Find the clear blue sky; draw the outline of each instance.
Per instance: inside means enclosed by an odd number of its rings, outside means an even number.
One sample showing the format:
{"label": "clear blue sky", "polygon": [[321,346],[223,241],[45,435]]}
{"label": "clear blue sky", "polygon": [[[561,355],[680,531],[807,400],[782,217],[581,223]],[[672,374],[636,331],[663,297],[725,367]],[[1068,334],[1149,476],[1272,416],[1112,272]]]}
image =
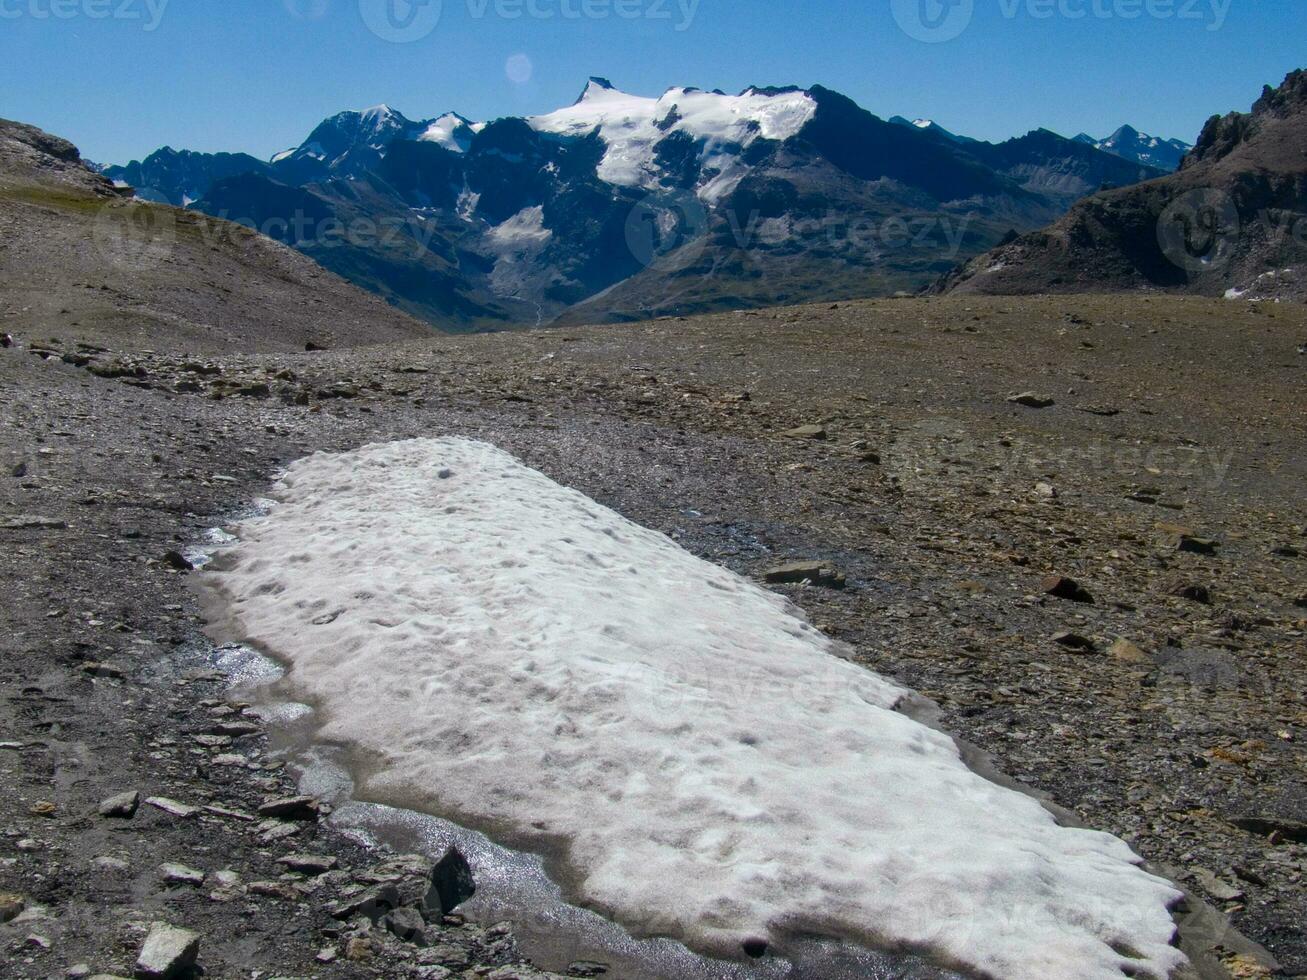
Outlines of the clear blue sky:
{"label": "clear blue sky", "polygon": [[[605,75],[626,91],[655,95],[676,84],[737,91],[750,84],[822,84],[843,92],[879,115],[927,116],[958,132],[998,140],[1042,125],[1070,136],[1082,130],[1101,137],[1124,121],[1157,135],[1194,139],[1206,116],[1249,106],[1265,83],[1277,83],[1293,68],[1307,66],[1307,13],[1301,0],[948,0],[875,0],[832,2],[780,0],[432,0],[412,9],[405,0],[0,0],[0,116],[31,122],[76,142],[89,158],[120,163],[164,145],[201,150],[241,150],[263,157],[300,142],[320,119],[342,109],[386,103],[416,119],[453,109],[475,119],[548,111],[575,99],[588,75]],[[381,38],[413,13],[409,32],[431,32],[406,44]],[[916,38],[935,23],[956,38],[928,43]]]}

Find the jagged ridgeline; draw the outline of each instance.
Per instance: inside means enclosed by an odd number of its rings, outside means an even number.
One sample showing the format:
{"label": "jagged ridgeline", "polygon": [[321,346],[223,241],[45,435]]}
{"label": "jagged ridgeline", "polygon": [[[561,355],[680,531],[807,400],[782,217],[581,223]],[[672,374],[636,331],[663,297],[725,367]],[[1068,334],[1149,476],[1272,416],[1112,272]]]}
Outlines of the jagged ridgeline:
{"label": "jagged ridgeline", "polygon": [[1162,289],[1229,298],[1303,300],[1307,294],[1307,70],[1291,73],[1278,88],[1267,87],[1250,112],[1212,117],[1176,173],[1132,187],[1102,193],[1083,200],[1049,228],[1020,237],[968,262],[937,284],[936,290],[997,294]]}
{"label": "jagged ridgeline", "polygon": [[453,112],[416,122],[385,106],[340,114],[321,123],[302,144],[264,162],[242,154],[201,154],[164,148],[142,161],[105,171],[146,198],[239,221],[300,250],[329,269],[441,328],[471,330],[572,321],[620,321],[750,306],[883,295],[922,288],[961,261],[997,244],[1008,232],[1039,229],[1087,194],[1159,176],[1165,171],[1126,153],[1041,130],[997,145],[957,136],[938,126],[878,117],[826,88],[750,88],[737,95],[675,87],[656,99],[625,94],[603,79],[592,79],[575,104],[542,116],[476,123]]}

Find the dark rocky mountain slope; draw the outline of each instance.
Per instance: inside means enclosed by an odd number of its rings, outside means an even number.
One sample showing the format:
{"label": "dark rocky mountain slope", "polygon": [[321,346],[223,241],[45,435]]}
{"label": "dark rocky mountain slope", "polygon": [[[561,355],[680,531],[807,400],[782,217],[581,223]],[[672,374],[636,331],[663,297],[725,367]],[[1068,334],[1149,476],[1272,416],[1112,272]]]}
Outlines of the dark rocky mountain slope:
{"label": "dark rocky mountain slope", "polygon": [[1083,199],[1051,227],[1022,237],[969,261],[935,286],[936,292],[1015,293],[1110,291],[1150,288],[1234,297],[1307,299],[1307,70],[1290,74],[1278,89],[1267,86],[1250,113],[1213,117],[1176,174]]}

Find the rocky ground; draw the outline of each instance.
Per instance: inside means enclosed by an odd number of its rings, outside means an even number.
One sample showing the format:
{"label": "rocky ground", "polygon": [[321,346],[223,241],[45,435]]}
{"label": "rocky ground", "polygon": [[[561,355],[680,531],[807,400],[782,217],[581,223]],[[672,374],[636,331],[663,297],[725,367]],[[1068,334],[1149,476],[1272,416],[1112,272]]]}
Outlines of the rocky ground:
{"label": "rocky ground", "polygon": [[[0,944],[11,977],[132,974],[144,945],[157,962],[192,953],[192,938],[153,926],[160,921],[195,932],[205,976],[533,977],[507,926],[463,922],[426,898],[429,867],[405,856],[366,850],[332,829],[324,803],[288,800],[296,789],[255,708],[232,702],[204,635],[193,578],[178,553],[267,491],[279,466],[307,452],[417,435],[456,433],[485,438],[707,558],[758,578],[787,561],[817,561],[827,584],[775,583],[859,661],[934,698],[944,727],[993,754],[1008,775],[1124,839],[1276,956],[1283,975],[1307,975],[1307,701],[1302,680],[1307,650],[1307,502],[1302,494],[1307,427],[1307,308],[1159,297],[886,300],[607,327],[432,340],[304,354],[225,355],[129,351],[69,329],[30,335],[11,317],[12,344],[0,352],[0,555],[8,591],[0,612]],[[1269,975],[1232,933],[1220,954],[1235,977]],[[100,814],[108,797],[141,794],[130,817]]]}

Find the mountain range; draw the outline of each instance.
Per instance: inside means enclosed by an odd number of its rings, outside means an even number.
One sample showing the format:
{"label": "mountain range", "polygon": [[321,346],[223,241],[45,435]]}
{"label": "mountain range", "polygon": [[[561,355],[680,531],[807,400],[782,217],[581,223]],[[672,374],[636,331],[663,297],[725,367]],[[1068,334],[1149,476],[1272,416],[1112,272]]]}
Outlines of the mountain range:
{"label": "mountain range", "polygon": [[142,161],[104,171],[148,200],[190,208],[252,226],[404,310],[444,329],[473,330],[580,321],[613,321],[811,300],[842,299],[918,290],[962,261],[1016,235],[1045,226],[1089,193],[1163,176],[1166,170],[1043,129],[996,144],[955,135],[928,121],[882,120],[829,88],[749,88],[737,95],[675,87],[656,99],[630,95],[595,77],[574,104],[546,115],[475,122],[451,112],[417,122],[384,105],[325,119],[303,142],[265,162],[243,154],[207,154],[163,148]]}
{"label": "mountain range", "polygon": [[1307,70],[1292,72],[1277,89],[1267,85],[1250,112],[1213,116],[1176,173],[1137,185],[1093,195],[1075,204],[1068,214],[1046,229],[1021,236],[964,264],[935,286],[935,291],[1010,294],[1155,289],[1248,299],[1307,299],[1307,78]]}
{"label": "mountain range", "polygon": [[1074,138],[1078,141],[1133,162],[1170,171],[1178,169],[1184,156],[1192,149],[1192,145],[1177,139],[1165,139],[1142,133],[1128,125],[1119,128],[1109,137],[1099,140],[1082,133]]}

